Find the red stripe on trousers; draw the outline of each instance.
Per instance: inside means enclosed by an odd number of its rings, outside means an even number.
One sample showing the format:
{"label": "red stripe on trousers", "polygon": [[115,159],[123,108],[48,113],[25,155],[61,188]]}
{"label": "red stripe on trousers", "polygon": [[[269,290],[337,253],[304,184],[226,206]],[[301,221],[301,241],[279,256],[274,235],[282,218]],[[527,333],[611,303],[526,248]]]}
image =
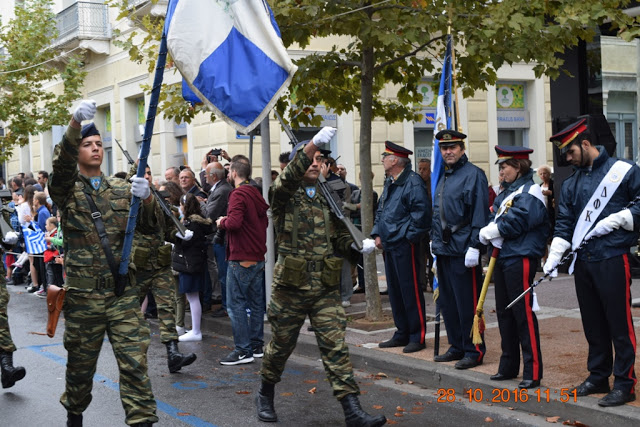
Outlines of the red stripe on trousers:
{"label": "red stripe on trousers", "polygon": [[421,291],[418,283],[417,278],[415,260],[415,248],[413,244],[410,244],[411,250],[411,257],[413,276],[414,288],[416,300],[416,305],[418,306],[418,310],[420,319],[420,323],[421,333],[420,344],[424,344],[425,340],[426,329],[425,328],[426,326],[423,312],[424,308],[420,306],[419,292]]}
{"label": "red stripe on trousers", "polygon": [[[478,292],[477,288],[478,286],[476,278],[476,270],[477,266],[471,268],[472,276],[472,282],[473,298],[474,304],[473,308],[474,316],[475,316],[477,306],[478,296]],[[482,351],[479,344],[476,344],[475,348],[480,354],[480,355],[477,360],[478,361],[482,361],[484,353]]]}
{"label": "red stripe on trousers", "polygon": [[[625,274],[625,309],[627,320],[628,325],[629,337],[634,349],[634,355],[636,348],[636,339],[635,332],[632,319],[630,303],[630,292],[631,274],[630,267],[627,254],[623,254],[623,258]],[[634,365],[632,365],[630,369],[628,374],[628,378],[632,379],[634,384],[631,389],[631,393],[635,393],[635,385],[637,381],[634,377]]]}
{"label": "red stripe on trousers", "polygon": [[[527,319],[527,323],[533,359],[533,376],[532,380],[539,380],[539,361],[537,343],[533,321],[532,316],[533,314],[531,305],[532,292],[528,292],[525,297],[525,312]],[[523,291],[529,289],[530,260],[527,258],[523,258]]]}

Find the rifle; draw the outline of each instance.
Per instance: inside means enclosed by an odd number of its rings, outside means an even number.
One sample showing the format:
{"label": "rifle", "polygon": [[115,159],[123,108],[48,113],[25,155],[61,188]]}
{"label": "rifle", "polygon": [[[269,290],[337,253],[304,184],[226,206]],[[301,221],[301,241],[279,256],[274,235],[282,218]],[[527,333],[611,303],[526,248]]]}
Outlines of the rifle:
{"label": "rifle", "polygon": [[[528,289],[523,292],[508,305],[507,305],[506,309],[510,309],[521,299],[528,293],[532,291],[541,283],[546,279],[550,280],[552,279],[551,275],[553,271],[552,272],[546,273],[542,276],[536,281],[532,283]],[[558,264],[554,269],[555,270],[570,260],[583,248],[591,241],[598,237],[592,236],[582,240],[580,244],[576,249],[569,252],[560,260]],[[627,209],[631,207],[640,202],[640,196],[636,196],[635,198],[628,203],[624,208]]]}
{"label": "rifle", "polygon": [[[176,218],[171,209],[167,204],[163,197],[160,195],[153,185],[150,185],[149,187],[151,191],[159,205],[167,216],[170,217],[177,228],[182,235],[185,237],[186,229],[182,223]],[[118,140],[114,138],[114,140],[126,158],[130,165],[135,163],[135,162],[126,149],[125,149],[119,144]]]}
{"label": "rifle", "polygon": [[[334,214],[346,227],[354,242],[355,247],[358,251],[362,251],[362,242],[365,238],[362,232],[356,228],[350,220],[350,219],[345,216],[336,200],[340,198],[330,189],[324,176],[321,173],[318,178],[317,184],[328,203],[330,209]],[[298,140],[297,139],[291,130],[284,122],[278,112],[274,108],[273,113],[279,121],[285,132],[294,146],[298,144]]]}

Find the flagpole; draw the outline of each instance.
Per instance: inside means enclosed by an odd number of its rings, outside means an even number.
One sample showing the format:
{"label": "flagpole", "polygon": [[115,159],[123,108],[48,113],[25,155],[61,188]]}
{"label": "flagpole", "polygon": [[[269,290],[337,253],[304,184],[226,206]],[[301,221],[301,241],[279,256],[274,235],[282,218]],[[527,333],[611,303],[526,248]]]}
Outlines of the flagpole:
{"label": "flagpole", "polygon": [[462,130],[460,124],[459,109],[457,83],[456,71],[455,50],[455,46],[452,34],[451,33],[451,26],[448,27],[448,33],[451,38],[451,62],[452,70],[453,88],[453,92],[455,96],[454,100],[455,122],[455,130],[461,132]]}
{"label": "flagpole", "polygon": [[[147,159],[150,151],[150,147],[159,97],[163,79],[166,62],[167,50],[166,33],[163,29],[159,50],[159,54],[156,66],[156,71],[148,108],[147,116],[142,144],[139,155],[139,161],[136,177],[143,177],[147,166]],[[134,236],[137,215],[139,210],[140,200],[137,196],[132,196],[129,215],[123,245],[119,269],[119,274],[124,275],[128,274],[129,257]]]}

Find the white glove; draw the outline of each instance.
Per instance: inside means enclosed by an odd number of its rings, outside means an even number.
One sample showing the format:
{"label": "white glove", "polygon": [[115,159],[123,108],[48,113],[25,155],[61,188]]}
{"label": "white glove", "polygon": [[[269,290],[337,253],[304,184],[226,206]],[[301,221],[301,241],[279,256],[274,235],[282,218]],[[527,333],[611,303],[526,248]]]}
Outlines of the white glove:
{"label": "white glove", "polygon": [[9,245],[13,245],[13,244],[17,243],[19,237],[17,233],[13,231],[8,231],[10,232],[7,232],[3,239],[3,242]]}
{"label": "white glove", "polygon": [[624,209],[620,211],[609,215],[598,222],[585,238],[585,240],[589,238],[602,236],[610,233],[614,230],[618,229],[621,227],[626,230],[633,231],[633,217],[629,209]]}
{"label": "white glove", "polygon": [[479,233],[479,240],[481,244],[486,245],[491,241],[496,238],[501,237],[497,224],[495,222],[491,222],[486,226],[481,229]]}
{"label": "white glove", "polygon": [[80,123],[85,120],[89,120],[93,119],[96,113],[97,108],[96,101],[92,100],[83,100],[80,104],[75,110],[73,114],[73,118],[76,122]]}
{"label": "white glove", "polygon": [[504,238],[502,237],[497,237],[490,240],[491,245],[496,248],[501,249],[504,242]]}
{"label": "white glove", "polygon": [[552,241],[551,245],[549,249],[549,254],[543,268],[544,274],[550,274],[551,277],[557,277],[557,271],[556,269],[563,255],[566,250],[571,248],[571,243],[559,237],[555,237]]}
{"label": "white glove", "polygon": [[150,195],[149,182],[143,177],[139,177],[135,176],[130,179],[131,183],[131,193],[135,196],[143,200],[147,199]]}
{"label": "white glove", "polygon": [[465,258],[465,266],[468,268],[476,267],[479,263],[479,250],[475,248],[471,247],[469,247],[466,253]]}
{"label": "white glove", "polygon": [[192,230],[187,229],[186,228],[185,233],[184,237],[180,231],[176,232],[176,237],[180,238],[181,240],[188,241],[192,238],[194,234]]}
{"label": "white glove", "polygon": [[330,141],[336,133],[337,129],[329,126],[325,126],[311,139],[315,146],[320,146]]}
{"label": "white glove", "polygon": [[360,252],[363,254],[369,254],[375,250],[375,242],[374,240],[369,238],[365,238],[362,242],[362,249]]}

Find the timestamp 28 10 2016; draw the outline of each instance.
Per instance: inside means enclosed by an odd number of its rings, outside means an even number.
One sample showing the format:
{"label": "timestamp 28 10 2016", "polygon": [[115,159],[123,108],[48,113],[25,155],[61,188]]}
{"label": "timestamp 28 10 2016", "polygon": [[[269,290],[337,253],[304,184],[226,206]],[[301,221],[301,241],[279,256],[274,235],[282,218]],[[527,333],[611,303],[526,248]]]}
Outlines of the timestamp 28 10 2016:
{"label": "timestamp 28 10 2016", "polygon": [[513,402],[512,403],[532,401],[537,402],[548,402],[557,401],[565,403],[577,401],[577,393],[575,388],[564,388],[557,390],[546,388],[538,388],[533,390],[514,388],[515,389],[501,388],[493,388],[489,394],[480,388],[474,388],[464,389],[462,393],[458,394],[454,388],[439,388],[437,391],[437,402],[442,403],[461,401],[476,402],[503,403]]}

